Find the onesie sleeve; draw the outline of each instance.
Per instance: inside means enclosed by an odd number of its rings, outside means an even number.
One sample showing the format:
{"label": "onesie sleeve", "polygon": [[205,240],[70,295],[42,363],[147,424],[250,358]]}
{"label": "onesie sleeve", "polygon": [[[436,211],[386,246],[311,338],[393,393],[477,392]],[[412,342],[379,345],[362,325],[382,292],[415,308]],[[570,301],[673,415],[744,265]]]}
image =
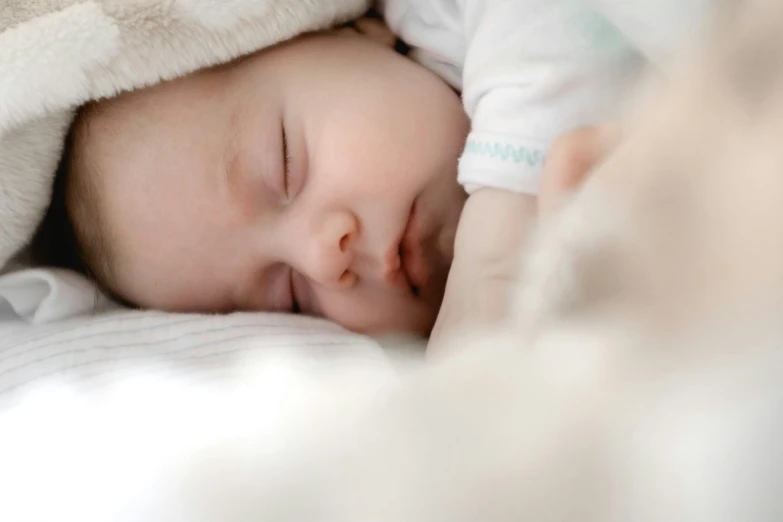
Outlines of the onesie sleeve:
{"label": "onesie sleeve", "polygon": [[490,0],[470,2],[464,4],[466,25],[466,56],[463,74],[463,101],[473,124],[459,166],[459,180],[470,193],[480,187],[492,187],[530,194],[537,193],[549,147],[558,136],[577,127],[606,120],[619,105],[623,92],[640,71],[644,60],[626,41],[612,24],[577,0]]}

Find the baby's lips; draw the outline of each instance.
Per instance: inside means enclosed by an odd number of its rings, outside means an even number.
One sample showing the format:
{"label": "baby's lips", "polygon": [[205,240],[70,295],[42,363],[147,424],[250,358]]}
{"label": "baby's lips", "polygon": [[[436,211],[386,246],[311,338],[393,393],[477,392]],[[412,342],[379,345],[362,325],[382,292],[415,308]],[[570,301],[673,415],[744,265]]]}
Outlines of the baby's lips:
{"label": "baby's lips", "polygon": [[395,288],[410,291],[410,283],[404,270],[402,264],[401,243],[401,239],[397,239],[393,243],[385,257],[384,268],[384,282]]}
{"label": "baby's lips", "polygon": [[393,269],[388,271],[387,272],[384,277],[385,282],[395,288],[407,291],[410,291],[411,284],[408,279],[408,278],[399,261],[398,261]]}

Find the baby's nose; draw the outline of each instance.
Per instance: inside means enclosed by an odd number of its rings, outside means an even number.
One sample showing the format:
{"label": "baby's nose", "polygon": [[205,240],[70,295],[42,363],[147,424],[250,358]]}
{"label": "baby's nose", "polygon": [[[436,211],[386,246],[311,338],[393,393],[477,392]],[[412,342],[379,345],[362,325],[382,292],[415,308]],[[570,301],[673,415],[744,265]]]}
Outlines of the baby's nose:
{"label": "baby's nose", "polygon": [[308,277],[314,281],[331,288],[349,288],[357,282],[357,275],[352,269],[354,258],[354,244],[359,228],[358,219],[349,211],[332,211],[325,215],[315,226],[315,232],[311,240],[311,246],[305,255],[309,258],[304,260]]}

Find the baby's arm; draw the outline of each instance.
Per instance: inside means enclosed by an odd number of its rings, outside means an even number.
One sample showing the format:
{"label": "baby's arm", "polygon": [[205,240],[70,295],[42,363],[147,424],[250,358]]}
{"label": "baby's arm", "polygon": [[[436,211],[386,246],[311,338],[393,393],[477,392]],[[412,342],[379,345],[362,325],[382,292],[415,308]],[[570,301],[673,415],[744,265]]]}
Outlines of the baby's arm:
{"label": "baby's arm", "polygon": [[[431,353],[438,350],[438,340],[459,326],[492,324],[504,318],[514,287],[515,277],[519,269],[519,256],[537,216],[545,216],[555,211],[581,186],[592,170],[606,158],[619,141],[619,131],[612,123],[576,129],[560,136],[550,148],[538,197],[494,188],[479,189],[469,198],[462,215],[455,245],[455,260],[450,275],[445,299],[431,338]],[[502,225],[515,222],[514,227]],[[494,224],[500,227],[488,230]]]}
{"label": "baby's arm", "polygon": [[428,347],[428,353],[437,355],[445,345],[439,342],[459,328],[493,324],[505,317],[509,300],[514,287],[513,282],[518,270],[518,257],[536,214],[536,197],[495,188],[481,188],[472,194],[466,203],[458,228],[452,265],[443,302]]}
{"label": "baby's arm", "polygon": [[465,67],[463,98],[472,122],[472,131],[460,163],[459,180],[471,193],[459,225],[454,260],[443,305],[431,339],[431,347],[452,330],[469,325],[491,324],[505,318],[520,255],[537,215],[537,195],[551,143],[559,136],[575,127],[598,122],[608,117],[630,75],[636,72],[642,61],[612,28],[595,15],[574,3],[549,0],[545,2],[486,2],[485,11],[473,27]]}

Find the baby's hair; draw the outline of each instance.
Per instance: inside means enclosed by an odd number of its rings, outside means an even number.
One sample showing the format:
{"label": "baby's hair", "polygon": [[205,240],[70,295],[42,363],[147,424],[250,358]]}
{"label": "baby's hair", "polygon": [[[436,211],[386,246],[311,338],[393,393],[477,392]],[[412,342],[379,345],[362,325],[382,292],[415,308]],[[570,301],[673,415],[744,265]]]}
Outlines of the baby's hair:
{"label": "baby's hair", "polygon": [[[110,264],[106,258],[102,231],[97,218],[98,202],[94,191],[95,182],[90,182],[83,169],[94,168],[87,159],[84,147],[89,130],[88,117],[93,112],[99,110],[97,104],[89,104],[79,109],[66,137],[62,156],[55,175],[50,203],[44,218],[36,233],[31,246],[31,256],[35,264],[69,269],[80,273],[97,282],[101,280],[100,275],[107,275]],[[98,274],[95,270],[95,262],[100,263]]]}

